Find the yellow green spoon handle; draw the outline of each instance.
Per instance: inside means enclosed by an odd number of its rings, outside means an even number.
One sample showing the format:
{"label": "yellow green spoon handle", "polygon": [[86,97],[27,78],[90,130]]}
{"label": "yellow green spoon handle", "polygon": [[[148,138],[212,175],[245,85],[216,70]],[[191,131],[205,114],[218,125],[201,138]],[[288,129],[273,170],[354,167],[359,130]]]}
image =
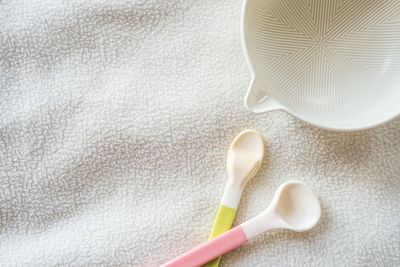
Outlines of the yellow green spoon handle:
{"label": "yellow green spoon handle", "polygon": [[[236,213],[236,209],[231,208],[222,204],[220,204],[211,232],[209,238],[209,240],[229,230],[230,229],[234,219]],[[203,266],[210,267],[217,267],[221,258],[222,257],[218,257],[213,260],[203,265]]]}

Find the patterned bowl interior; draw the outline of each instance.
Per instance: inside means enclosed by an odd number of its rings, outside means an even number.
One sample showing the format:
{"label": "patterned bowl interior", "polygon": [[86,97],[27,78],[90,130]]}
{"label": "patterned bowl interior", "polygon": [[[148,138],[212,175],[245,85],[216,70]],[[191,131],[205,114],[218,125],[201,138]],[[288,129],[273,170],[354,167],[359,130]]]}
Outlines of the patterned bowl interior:
{"label": "patterned bowl interior", "polygon": [[244,40],[252,69],[265,94],[275,99],[295,115],[310,122],[331,127],[351,128],[356,124],[360,127],[367,127],[396,116],[400,110],[400,0],[248,0],[243,22]]}

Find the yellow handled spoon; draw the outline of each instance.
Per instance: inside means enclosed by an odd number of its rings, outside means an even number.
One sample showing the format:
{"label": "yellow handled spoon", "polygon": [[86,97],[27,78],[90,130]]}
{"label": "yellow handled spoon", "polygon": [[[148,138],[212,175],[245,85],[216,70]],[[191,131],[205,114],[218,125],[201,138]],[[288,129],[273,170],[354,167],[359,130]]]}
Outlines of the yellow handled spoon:
{"label": "yellow handled spoon", "polygon": [[[243,189],[246,184],[257,172],[261,164],[264,154],[264,144],[262,136],[256,130],[244,130],[237,136],[236,136],[229,149],[227,159],[227,166],[228,180],[212,229],[209,238],[209,240],[229,230],[231,227],[240,199]],[[221,257],[219,257],[202,266],[213,267],[217,267]]]}

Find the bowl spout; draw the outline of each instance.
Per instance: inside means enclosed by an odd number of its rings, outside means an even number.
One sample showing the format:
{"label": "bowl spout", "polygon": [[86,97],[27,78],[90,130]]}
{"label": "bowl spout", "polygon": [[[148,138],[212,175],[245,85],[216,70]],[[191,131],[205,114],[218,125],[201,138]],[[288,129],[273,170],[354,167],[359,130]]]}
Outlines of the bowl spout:
{"label": "bowl spout", "polygon": [[261,113],[271,111],[279,110],[283,110],[286,108],[278,102],[273,98],[266,95],[262,89],[260,81],[259,83],[255,76],[253,76],[248,89],[247,93],[245,97],[245,106],[251,111],[255,113]]}

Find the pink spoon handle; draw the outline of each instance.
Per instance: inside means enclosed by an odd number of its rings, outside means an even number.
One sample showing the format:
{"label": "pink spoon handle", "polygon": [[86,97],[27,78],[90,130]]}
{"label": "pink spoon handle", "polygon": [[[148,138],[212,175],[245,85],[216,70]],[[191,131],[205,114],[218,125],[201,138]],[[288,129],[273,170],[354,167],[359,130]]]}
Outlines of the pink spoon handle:
{"label": "pink spoon handle", "polygon": [[217,257],[230,251],[244,243],[247,242],[247,238],[241,226],[240,225],[224,233],[193,249],[164,264],[161,266],[168,267],[182,267],[199,266]]}

